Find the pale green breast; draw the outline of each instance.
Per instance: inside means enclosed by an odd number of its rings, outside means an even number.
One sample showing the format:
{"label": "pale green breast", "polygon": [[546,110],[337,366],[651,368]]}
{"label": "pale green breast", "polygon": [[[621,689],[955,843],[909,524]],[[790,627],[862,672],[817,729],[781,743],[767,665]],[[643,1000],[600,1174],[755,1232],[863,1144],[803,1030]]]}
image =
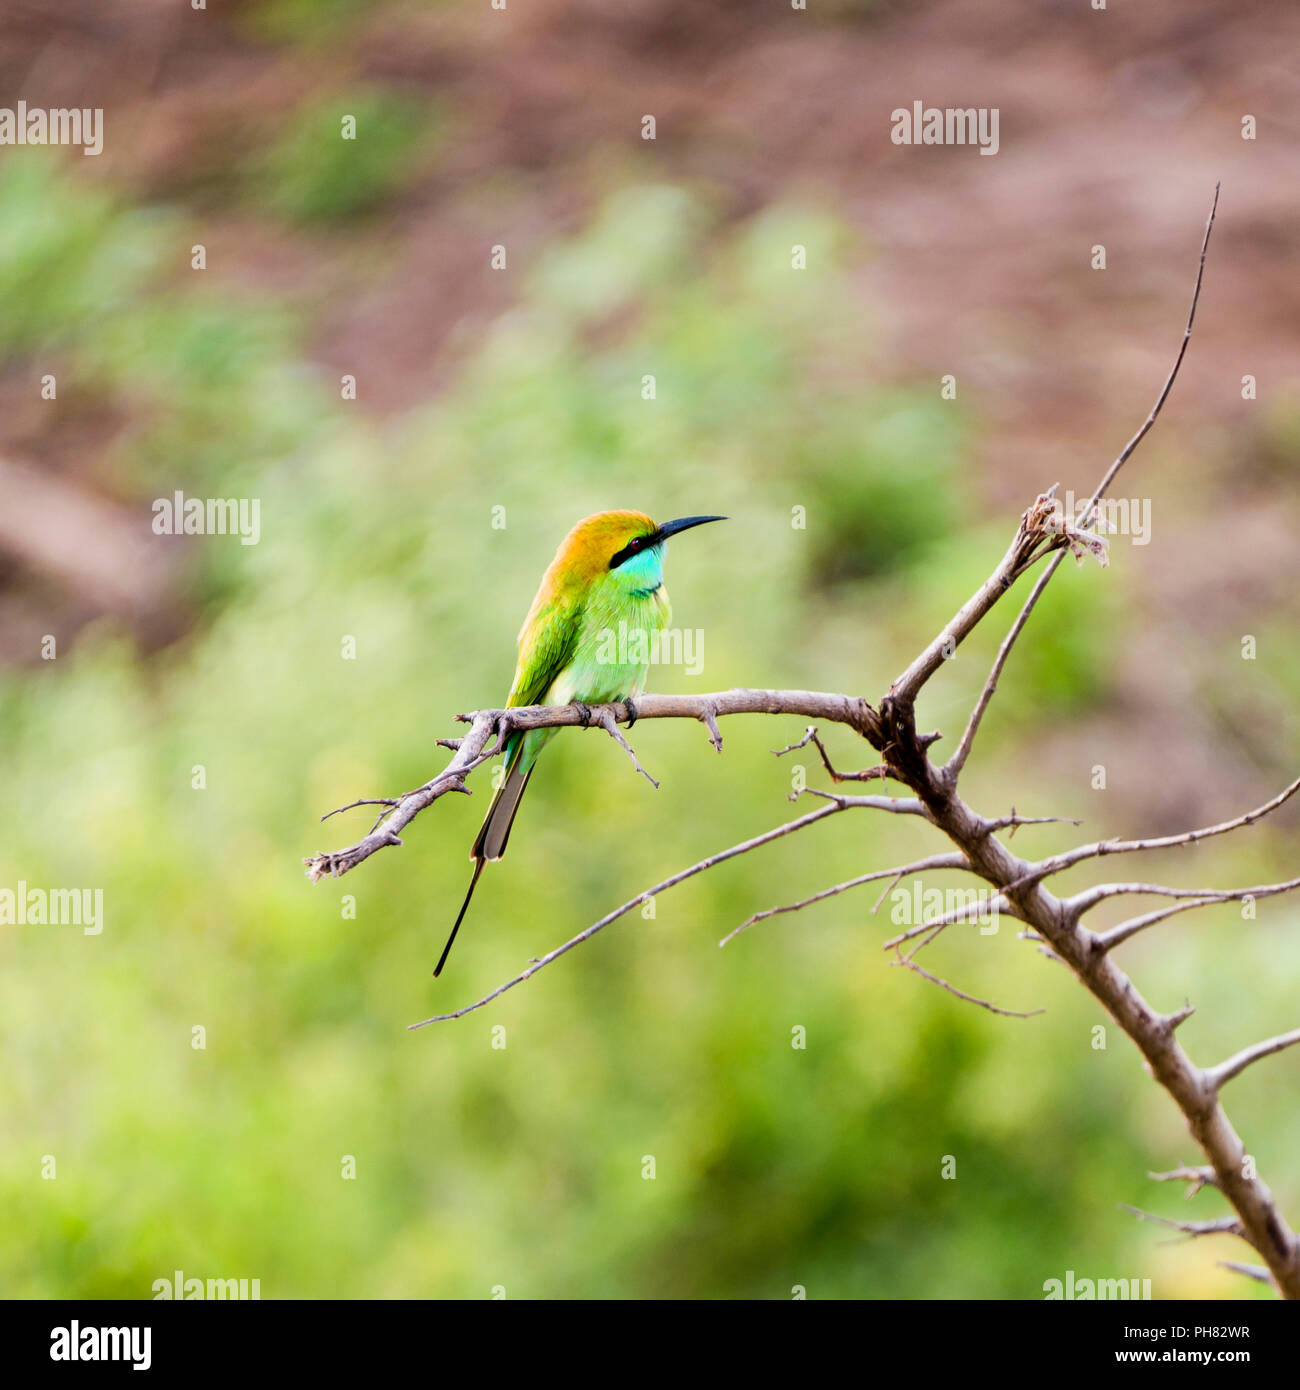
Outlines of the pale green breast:
{"label": "pale green breast", "polygon": [[565,704],[575,700],[590,704],[618,700],[644,691],[649,668],[657,653],[656,635],[669,625],[671,610],[663,583],[649,592],[631,592],[611,586],[595,586],[584,604],[577,641],[570,661],[554,680],[543,701],[549,704]]}

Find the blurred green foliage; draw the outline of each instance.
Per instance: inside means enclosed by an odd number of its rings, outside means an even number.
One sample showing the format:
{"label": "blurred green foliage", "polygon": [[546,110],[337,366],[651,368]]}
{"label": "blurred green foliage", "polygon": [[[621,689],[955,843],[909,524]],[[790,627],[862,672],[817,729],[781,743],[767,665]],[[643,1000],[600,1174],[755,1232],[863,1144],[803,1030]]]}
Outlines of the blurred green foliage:
{"label": "blurred green foliage", "polygon": [[0,350],[6,360],[36,349],[59,349],[93,332],[112,314],[129,305],[153,259],[149,215],[139,212],[120,216],[110,197],[53,172],[48,163],[25,153],[0,164],[0,290],[7,308],[0,324]]}
{"label": "blurred green foliage", "polygon": [[[666,515],[718,510],[733,520],[675,544],[668,568],[678,623],[705,632],[704,673],[653,672],[659,690],[802,684],[877,694],[1002,554],[1008,522],[980,523],[967,485],[970,425],[932,390],[876,388],[856,378],[838,350],[865,333],[845,292],[844,232],[816,209],[784,207],[724,229],[702,195],[678,188],[623,189],[579,236],[548,249],[446,395],[381,432],[304,368],[296,321],[273,302],[218,298],[168,278],[150,214],[18,165],[0,183],[0,285],[20,304],[3,329],[8,352],[66,351],[75,382],[133,404],[142,421],[119,458],[147,525],[149,497],[174,491],[260,498],[261,544],[199,538],[196,628],[147,660],[112,623],[89,627],[54,660],[0,680],[0,886],[102,886],[107,924],[96,938],[65,928],[3,928],[0,1196],[9,1215],[0,1286],[7,1295],[141,1298],[170,1274],[260,1278],[263,1296],[664,1297],[1034,1297],[1056,1276],[1152,1277],[1155,1294],[1254,1295],[1197,1250],[1156,1246],[1116,1203],[1155,1204],[1144,1173],[1192,1156],[1187,1134],[1115,1029],[1097,1050],[1098,1008],[1004,922],[996,935],[950,932],[931,968],[1011,1007],[1049,1006],[1032,1021],[997,1019],[891,968],[880,950],[893,906],[867,887],[757,927],[720,953],[714,943],[751,912],[924,851],[932,837],[903,819],[850,814],[682,885],[467,1020],[408,1034],[404,1024],[471,999],[671,871],[786,819],[795,760],[768,752],[802,733],[794,721],[732,721],[719,759],[698,728],[661,722],[637,728],[638,754],[664,785],[654,794],[604,735],[564,735],[546,755],[505,862],[488,873],[445,977],[428,975],[469,872],[465,855],[488,790],[439,802],[390,849],[344,880],[306,884],[301,857],[352,840],[370,824],[364,808],[318,826],[326,808],[419,784],[441,763],[454,712],[499,701],[509,685],[515,631],[553,547],[578,516],[614,504]],[[1068,567],[1014,658],[973,767],[987,806],[1084,815],[1109,828],[1085,780],[1048,786],[1032,762],[1042,724],[1101,709],[1122,606],[1122,572]],[[1231,911],[1184,929],[1182,954],[1149,973],[1158,1003],[1206,1002],[1185,1036],[1211,1056],[1283,1019],[1300,953],[1295,910],[1276,903],[1245,925]],[[384,189],[411,134],[397,119],[390,151],[358,186],[331,160],[276,185],[294,216],[335,216]],[[1233,1098],[1262,1170],[1294,1168],[1300,1125],[1252,1074]],[[990,631],[943,673],[936,719],[954,740],[997,640]],[[1269,874],[1268,831],[1205,857],[1207,879]],[[1066,843],[1047,826],[1022,830],[1026,850]],[[862,761],[864,751],[830,730],[836,758]],[[790,269],[791,243],[809,246],[808,270]]]}
{"label": "blurred green foliage", "polygon": [[372,211],[409,181],[414,160],[430,146],[431,112],[415,101],[379,90],[364,90],[313,98],[304,109],[295,112],[287,130],[253,166],[251,194],[259,206],[268,205],[288,219],[303,223],[334,223]]}
{"label": "blurred green foliage", "polygon": [[250,35],[275,42],[307,47],[332,41],[350,25],[354,24],[366,8],[365,0],[259,0],[252,4],[245,4],[235,18]]}

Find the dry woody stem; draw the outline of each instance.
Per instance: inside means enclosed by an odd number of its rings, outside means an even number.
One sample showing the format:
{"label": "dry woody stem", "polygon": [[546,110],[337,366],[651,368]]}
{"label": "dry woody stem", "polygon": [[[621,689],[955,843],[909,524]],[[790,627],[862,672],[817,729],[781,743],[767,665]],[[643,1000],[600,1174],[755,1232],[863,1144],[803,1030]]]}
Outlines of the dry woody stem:
{"label": "dry woody stem", "polygon": [[[1252,1278],[1266,1278],[1285,1298],[1300,1299],[1300,1245],[1223,1109],[1220,1091],[1249,1067],[1300,1043],[1300,1028],[1246,1047],[1219,1064],[1203,1067],[1193,1062],[1175,1036],[1191,1005],[1164,1014],[1149,1003],[1114,959],[1122,942],[1178,914],[1208,904],[1272,896],[1300,888],[1300,878],[1245,888],[1173,888],[1146,882],[1116,882],[1058,897],[1045,886],[1053,876],[1090,859],[1184,846],[1251,826],[1285,805],[1300,788],[1299,778],[1264,805],[1214,825],[1159,839],[1098,841],[1039,861],[1024,860],[1009,847],[1016,826],[1052,818],[981,815],[962,798],[957,785],[999,681],[1040,596],[1066,555],[1106,560],[1106,543],[1095,527],[1095,506],[1151,428],[1171,393],[1190,340],[1218,198],[1217,188],[1203,237],[1193,297],[1176,360],[1145,421],[1103,475],[1080,519],[1062,518],[1051,487],[1026,510],[1004,555],[982,585],[895,681],[876,707],[853,695],[797,690],[737,689],[697,696],[641,695],[629,704],[480,710],[460,717],[470,728],[460,739],[441,741],[455,752],[445,767],[424,785],[396,798],[372,798],[352,804],[383,807],[372,830],[354,845],[306,860],[311,879],[346,874],[381,849],[402,844],[400,835],[414,819],[447,792],[468,792],[468,776],[500,753],[511,731],[544,727],[598,726],[625,748],[637,771],[645,773],[618,725],[664,718],[696,720],[720,753],[719,720],[738,715],[794,716],[809,722],[802,739],[779,752],[814,746],[833,784],[889,780],[906,794],[853,795],[809,788],[802,793],[821,800],[819,808],[736,845],[720,850],[638,894],[481,998],[412,1027],[460,1018],[491,1003],[659,893],[720,864],[846,812],[870,811],[919,817],[948,839],[951,849],[911,864],[868,872],[798,901],[759,912],[724,937],[723,945],[760,920],[792,913],[871,881],[889,884],[915,872],[946,870],[973,875],[993,890],[992,904],[1025,923],[1039,950],[1065,965],[1136,1045],[1150,1074],[1177,1105],[1206,1162],[1151,1177],[1190,1182],[1188,1196],[1207,1186],[1223,1194],[1231,1214],[1197,1222],[1155,1218],[1184,1236],[1231,1235],[1251,1246],[1264,1265],[1229,1265]],[[1018,580],[1043,559],[1047,562],[1004,640],[954,752],[946,764],[931,761],[937,733],[917,733],[914,702],[929,680]],[[977,998],[915,964],[914,955],[944,930],[971,917],[966,908],[923,922],[885,943],[900,964],[959,998],[997,1014],[1029,1015]],[[852,773],[835,769],[816,729],[822,724],[840,724],[859,736],[876,754],[871,766]],[[1088,913],[1101,902],[1128,895],[1170,897],[1177,901],[1096,933],[1087,926]],[[920,938],[907,956],[901,945]]]}

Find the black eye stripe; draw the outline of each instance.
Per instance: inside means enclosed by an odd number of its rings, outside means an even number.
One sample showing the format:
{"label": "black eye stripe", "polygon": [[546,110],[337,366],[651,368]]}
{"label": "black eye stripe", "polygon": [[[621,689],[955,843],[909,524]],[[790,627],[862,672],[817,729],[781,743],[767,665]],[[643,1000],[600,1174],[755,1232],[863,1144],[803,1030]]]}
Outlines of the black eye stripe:
{"label": "black eye stripe", "polygon": [[637,553],[654,539],[649,536],[639,536],[634,538],[611,558],[609,564],[610,569],[616,568],[624,561]]}

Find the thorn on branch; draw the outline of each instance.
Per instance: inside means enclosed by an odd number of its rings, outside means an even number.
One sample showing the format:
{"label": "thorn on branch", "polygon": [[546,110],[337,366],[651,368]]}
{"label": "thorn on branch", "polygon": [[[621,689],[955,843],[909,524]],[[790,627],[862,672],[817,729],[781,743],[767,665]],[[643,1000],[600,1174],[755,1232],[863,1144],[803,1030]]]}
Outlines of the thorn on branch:
{"label": "thorn on branch", "polygon": [[1191,1167],[1181,1164],[1176,1168],[1167,1172],[1149,1172],[1148,1176],[1151,1180],[1159,1182],[1186,1181],[1189,1185],[1184,1197],[1189,1199],[1197,1194],[1203,1186],[1219,1187],[1219,1181],[1212,1167],[1206,1166]]}
{"label": "thorn on branch", "polygon": [[1184,1022],[1195,1013],[1195,1007],[1186,1002],[1183,1007],[1171,1014],[1162,1017],[1161,1023],[1170,1035]]}

